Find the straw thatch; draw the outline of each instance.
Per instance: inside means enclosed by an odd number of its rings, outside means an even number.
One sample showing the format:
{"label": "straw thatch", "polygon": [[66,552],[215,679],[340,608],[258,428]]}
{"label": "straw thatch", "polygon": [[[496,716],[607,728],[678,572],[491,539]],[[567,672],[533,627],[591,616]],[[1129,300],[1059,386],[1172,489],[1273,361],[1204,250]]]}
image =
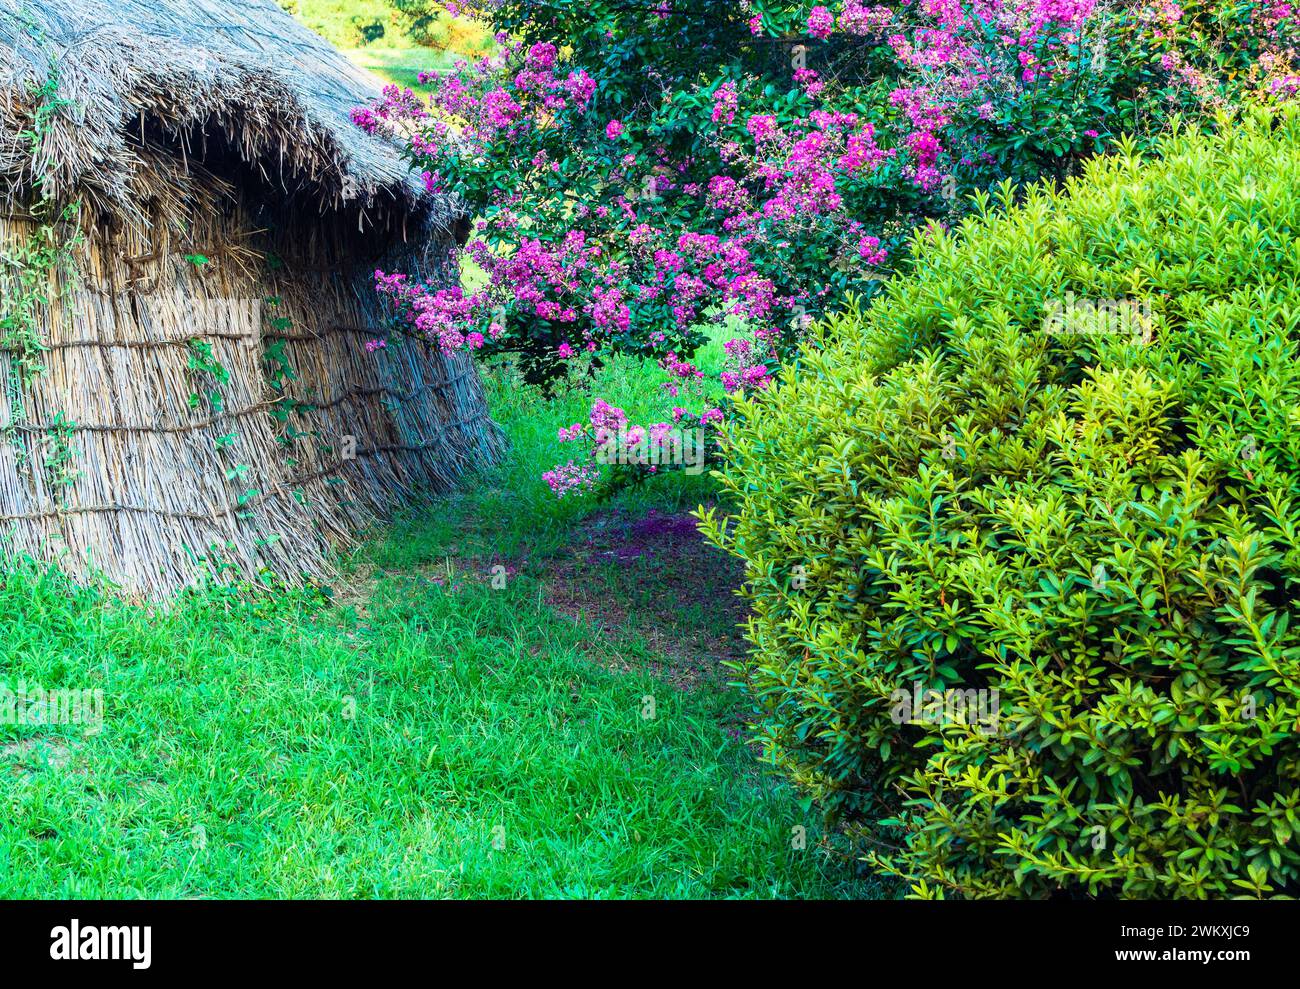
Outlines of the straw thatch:
{"label": "straw thatch", "polygon": [[[363,348],[383,316],[370,283],[376,266],[451,282],[455,204],[423,193],[392,146],[352,127],[347,112],[374,92],[376,83],[268,0],[136,0],[26,3],[0,2],[0,319],[21,293],[21,258],[35,238],[74,243],[72,263],[52,265],[35,318],[44,371],[23,382],[21,353],[0,347],[0,537],[4,550],[55,561],[79,578],[99,571],[131,594],[157,596],[189,583],[206,571],[248,578],[267,570],[291,581],[327,575],[331,547],[420,488],[447,489],[460,475],[495,458],[500,445],[473,363],[410,340],[370,354]],[[53,222],[52,211],[71,204],[67,221]]]}

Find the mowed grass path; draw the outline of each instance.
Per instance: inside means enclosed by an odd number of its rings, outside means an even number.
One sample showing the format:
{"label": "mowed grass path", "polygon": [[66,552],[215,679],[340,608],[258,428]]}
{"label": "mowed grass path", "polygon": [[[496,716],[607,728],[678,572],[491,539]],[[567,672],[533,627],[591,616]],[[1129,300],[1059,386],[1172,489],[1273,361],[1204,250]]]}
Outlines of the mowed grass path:
{"label": "mowed grass path", "polygon": [[[656,673],[661,656],[635,631],[613,633],[557,613],[545,603],[544,570],[531,564],[559,546],[591,505],[551,499],[536,474],[558,456],[551,421],[571,418],[591,401],[581,390],[548,402],[526,394],[504,369],[489,379],[497,414],[516,442],[507,463],[376,537],[352,561],[331,602],[318,595],[252,595],[212,589],[156,611],[124,604],[31,569],[0,576],[0,685],[101,689],[106,701],[104,725],[96,734],[71,725],[0,725],[0,895],[7,897],[834,897],[874,895],[843,857],[820,846],[835,844],[789,789],[762,769],[736,727],[744,701],[724,686],[684,690]],[[597,382],[651,403],[655,386],[632,363],[613,362]],[[626,510],[690,501],[690,486],[666,484],[618,500]],[[491,561],[514,559],[504,589],[491,586]],[[795,827],[807,828],[806,848],[792,847]],[[593,569],[598,586],[618,586]]]}

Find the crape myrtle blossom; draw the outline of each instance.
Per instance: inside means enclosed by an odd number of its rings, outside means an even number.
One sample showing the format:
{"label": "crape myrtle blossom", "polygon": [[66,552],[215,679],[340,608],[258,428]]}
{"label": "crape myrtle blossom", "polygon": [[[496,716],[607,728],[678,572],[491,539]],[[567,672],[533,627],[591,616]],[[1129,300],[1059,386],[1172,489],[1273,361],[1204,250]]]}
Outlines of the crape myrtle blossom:
{"label": "crape myrtle blossom", "polygon": [[835,19],[827,8],[819,5],[812,8],[807,20],[808,33],[813,37],[822,40],[829,38],[835,26]]}
{"label": "crape myrtle blossom", "polygon": [[599,479],[599,472],[591,465],[578,465],[571,460],[566,463],[543,473],[543,479],[559,499],[571,494],[578,495],[594,489]]}
{"label": "crape myrtle blossom", "polygon": [[717,431],[724,421],[723,409],[713,406],[695,414],[679,406],[671,409],[671,421],[659,421],[643,425],[631,423],[625,410],[597,398],[592,405],[587,421],[558,428],[557,439],[563,444],[586,444],[586,461],[580,464],[571,459],[543,473],[543,480],[559,498],[595,491],[607,479],[620,484],[637,483],[666,469],[683,468],[699,474],[706,462],[717,455]]}
{"label": "crape myrtle blossom", "polygon": [[726,391],[730,393],[744,389],[762,390],[771,383],[769,361],[775,364],[776,352],[769,342],[741,337],[724,342],[726,358],[720,377]]}

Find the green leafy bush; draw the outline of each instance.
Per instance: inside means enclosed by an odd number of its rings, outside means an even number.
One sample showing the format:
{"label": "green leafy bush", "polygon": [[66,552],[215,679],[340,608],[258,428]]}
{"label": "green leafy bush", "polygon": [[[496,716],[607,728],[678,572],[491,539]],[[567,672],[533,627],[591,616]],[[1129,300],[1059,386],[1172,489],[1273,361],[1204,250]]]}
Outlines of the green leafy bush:
{"label": "green leafy bush", "polygon": [[1300,126],[1294,116],[1221,122],[1218,137],[1175,131],[1152,161],[1126,147],[1057,191],[1039,187],[1007,211],[985,196],[959,231],[922,233],[911,270],[872,305],[830,320],[776,387],[738,403],[723,481],[739,505],[733,518],[704,513],[709,537],[747,562],[752,652],[745,669],[767,754],[865,840],[870,863],[909,882],[913,895],[1194,897],[1295,895],[1300,889],[1296,807],[1300,806],[1300,621],[1291,626],[1300,580],[1300,199]]}

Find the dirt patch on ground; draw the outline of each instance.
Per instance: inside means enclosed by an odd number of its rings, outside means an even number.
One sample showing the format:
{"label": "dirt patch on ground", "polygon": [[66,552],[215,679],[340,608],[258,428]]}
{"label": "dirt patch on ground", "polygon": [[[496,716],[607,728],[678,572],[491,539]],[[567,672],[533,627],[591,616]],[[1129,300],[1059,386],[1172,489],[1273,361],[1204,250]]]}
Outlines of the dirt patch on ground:
{"label": "dirt patch on ground", "polygon": [[691,514],[665,514],[653,510],[643,517],[621,512],[600,513],[586,520],[565,549],[546,560],[545,601],[559,612],[585,622],[616,643],[639,637],[661,661],[622,647],[604,650],[614,668],[631,669],[643,658],[650,669],[686,690],[707,682],[725,681],[734,674],[722,664],[742,658],[746,647],[740,628],[746,613],[746,603],[735,594],[744,574],[742,564],[705,543]]}
{"label": "dirt patch on ground", "polygon": [[378,587],[389,583],[396,594],[426,594],[435,586],[445,593],[456,595],[472,584],[502,589],[521,574],[541,582],[544,603],[556,612],[593,630],[584,652],[591,661],[613,671],[644,670],[685,690],[706,684],[719,689],[736,677],[725,664],[742,659],[747,648],[742,629],[748,604],[735,593],[743,579],[743,564],[706,543],[690,513],[651,510],[646,515],[611,509],[595,513],[569,532],[563,547],[514,555],[493,551],[493,547],[451,543],[434,558],[412,565],[385,567],[366,562],[354,568],[334,591],[334,604],[353,612],[364,626]]}

